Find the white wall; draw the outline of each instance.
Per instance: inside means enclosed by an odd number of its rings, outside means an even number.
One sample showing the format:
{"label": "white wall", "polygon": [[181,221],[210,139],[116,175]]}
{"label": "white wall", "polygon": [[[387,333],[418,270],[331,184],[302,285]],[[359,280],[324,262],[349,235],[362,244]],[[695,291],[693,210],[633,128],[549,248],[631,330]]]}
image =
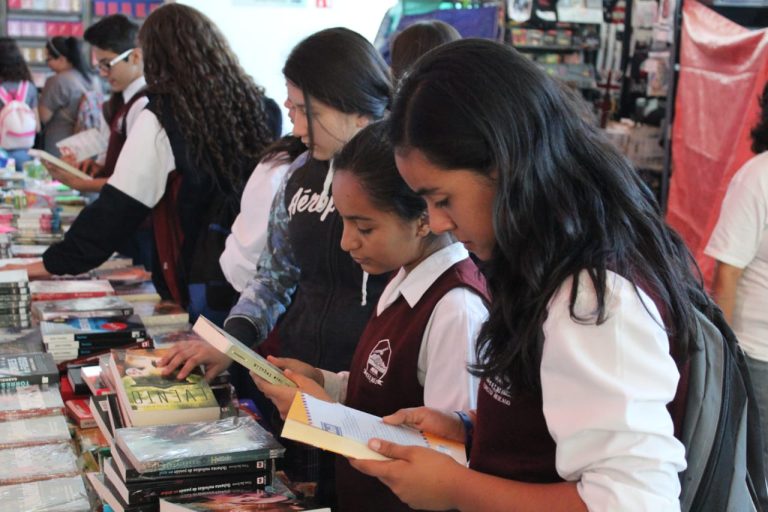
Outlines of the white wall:
{"label": "white wall", "polygon": [[[281,71],[285,61],[293,46],[307,36],[321,29],[337,26],[344,26],[360,33],[373,42],[382,19],[387,9],[395,4],[396,0],[328,0],[329,8],[316,8],[317,0],[306,0],[306,7],[253,6],[247,5],[247,1],[229,0],[177,0],[203,12],[215,22],[225,35],[245,70],[255,79],[256,83],[266,88],[267,95],[273,98],[281,107],[285,97],[285,83]],[[290,131],[291,126],[284,108],[284,132]]]}

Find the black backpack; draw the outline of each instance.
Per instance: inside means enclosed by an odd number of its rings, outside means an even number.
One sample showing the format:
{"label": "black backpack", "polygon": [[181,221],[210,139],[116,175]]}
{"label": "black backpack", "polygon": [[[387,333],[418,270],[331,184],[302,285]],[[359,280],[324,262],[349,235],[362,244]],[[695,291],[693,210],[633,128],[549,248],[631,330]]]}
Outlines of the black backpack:
{"label": "black backpack", "polygon": [[744,356],[733,332],[725,321],[719,309],[713,308],[715,317],[711,320],[697,310],[698,334],[695,347],[690,358],[688,392],[682,438],[685,447],[688,466],[680,475],[682,486],[680,500],[682,512],[768,511],[768,492],[763,457],[763,443],[758,410]]}

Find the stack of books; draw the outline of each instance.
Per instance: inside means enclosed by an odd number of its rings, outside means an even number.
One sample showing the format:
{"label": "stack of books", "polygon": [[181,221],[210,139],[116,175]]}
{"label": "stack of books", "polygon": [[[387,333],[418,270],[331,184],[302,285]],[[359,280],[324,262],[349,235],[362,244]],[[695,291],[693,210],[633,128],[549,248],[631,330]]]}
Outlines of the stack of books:
{"label": "stack of books", "polygon": [[100,498],[116,510],[157,510],[160,498],[265,491],[272,482],[275,459],[283,455],[284,449],[272,436],[250,417],[230,417],[216,421],[142,427],[118,428],[114,431],[112,457],[104,464],[104,475],[101,480],[95,473],[88,476]]}
{"label": "stack of books", "polygon": [[32,301],[39,301],[62,300],[78,298],[86,298],[99,297],[116,294],[109,281],[103,280],[40,280],[38,281],[32,281],[29,285]]}
{"label": "stack of books", "polygon": [[28,328],[31,326],[30,313],[30,292],[28,276],[26,270],[11,270],[9,271],[0,271],[0,327]]}
{"label": "stack of books", "polygon": [[151,347],[151,340],[148,339],[144,325],[136,315],[125,317],[71,318],[62,322],[44,321],[40,322],[40,328],[46,351],[52,354],[56,362],[60,362],[99,354],[114,348],[132,346]]}
{"label": "stack of books", "polygon": [[42,385],[55,384],[59,382],[59,372],[51,354],[39,352],[35,353],[0,355],[0,390],[5,390],[37,384]]}
{"label": "stack of books", "polygon": [[116,317],[127,317],[134,314],[134,306],[118,296],[102,296],[104,297],[68,299],[64,300],[36,301],[31,306],[32,317],[39,321],[65,321],[73,318]]}

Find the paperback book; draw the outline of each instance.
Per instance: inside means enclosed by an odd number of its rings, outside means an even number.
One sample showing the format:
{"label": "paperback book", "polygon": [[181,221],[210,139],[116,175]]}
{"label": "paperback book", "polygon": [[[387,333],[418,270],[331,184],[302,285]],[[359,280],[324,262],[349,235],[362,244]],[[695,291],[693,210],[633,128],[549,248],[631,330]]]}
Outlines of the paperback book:
{"label": "paperback book", "polygon": [[115,444],[126,456],[134,468],[140,473],[155,471],[169,471],[184,468],[203,467],[221,464],[231,464],[248,461],[271,459],[282,457],[285,450],[272,435],[251,418],[235,416],[214,421],[136,428],[137,427],[118,429],[115,435]]}
{"label": "paperback book", "polygon": [[368,448],[367,444],[373,437],[403,445],[430,448],[451,456],[459,463],[465,465],[466,459],[464,444],[443,439],[405,426],[384,424],[381,418],[340,404],[323,401],[302,392],[297,392],[283,426],[282,437],[307,444],[345,456],[357,459],[390,460],[388,458]]}
{"label": "paperback book", "polygon": [[157,364],[167,351],[160,349],[130,349],[125,351],[112,351],[110,358],[110,371],[115,382],[118,398],[127,413],[129,423],[134,426],[143,426],[219,419],[220,409],[212,390],[199,371],[191,373],[183,380],[176,379],[175,373],[165,377]]}
{"label": "paperback book", "polygon": [[282,370],[226,332],[201,315],[194,324],[193,330],[206,341],[218,350],[232,359],[271,383],[295,387],[297,385],[283,374]]}
{"label": "paperback book", "polygon": [[115,294],[113,287],[108,281],[104,280],[41,280],[30,282],[29,287],[33,301],[60,300],[79,298],[85,298],[106,296]]}
{"label": "paperback book", "polygon": [[88,342],[94,343],[99,342],[104,343],[110,341],[128,341],[146,338],[146,331],[143,324],[139,318],[135,316],[116,318],[71,318],[61,322],[42,321],[40,327],[44,343],[49,346],[66,345],[75,342],[81,343]]}
{"label": "paperback book", "polygon": [[100,500],[111,508],[115,512],[158,512],[158,503],[150,503],[134,506],[130,506],[108,488],[105,482],[104,476],[95,472],[87,472],[86,476],[89,482],[98,496]]}
{"label": "paperback book", "polygon": [[26,447],[4,449],[0,450],[0,485],[10,485],[55,478],[75,476],[79,474],[76,457],[69,442]]}
{"label": "paperback book", "polygon": [[4,510],[13,511],[54,512],[87,512],[92,510],[88,495],[81,476],[71,476],[21,484],[11,485],[0,487],[0,501],[3,505]]}
{"label": "paperback book", "polygon": [[74,399],[65,401],[65,408],[68,416],[76,423],[78,427],[85,429],[90,428],[95,428],[97,424],[89,406],[89,400],[83,399]]}
{"label": "paperback book", "polygon": [[0,389],[6,389],[35,384],[41,384],[45,385],[59,382],[59,373],[53,358],[50,354],[41,352],[15,355],[0,355]]}
{"label": "paperback book", "polygon": [[304,507],[299,500],[266,490],[252,492],[206,495],[191,497],[160,498],[159,512],[202,512],[225,511],[250,512],[293,512],[297,511],[316,512],[331,512],[331,508],[311,509]]}
{"label": "paperback book", "polygon": [[63,414],[64,406],[58,385],[41,386],[37,385],[31,385],[10,390],[0,391],[0,421],[7,421],[25,418]]}
{"label": "paperback book", "polygon": [[39,301],[32,303],[31,309],[33,317],[41,321],[66,320],[72,318],[91,318],[128,317],[133,314],[134,310],[132,305],[118,296],[103,296],[105,297],[86,298],[50,301]]}
{"label": "paperback book", "polygon": [[152,502],[156,503],[160,497],[193,495],[245,491],[251,491],[265,488],[267,484],[266,472],[243,473],[224,475],[211,475],[159,480],[147,480],[127,483],[120,478],[113,460],[109,458],[104,465],[105,483],[128,505],[134,505]]}
{"label": "paperback book", "polygon": [[7,448],[67,442],[70,440],[70,432],[65,418],[61,415],[36,417],[17,420],[0,422],[0,448]]}

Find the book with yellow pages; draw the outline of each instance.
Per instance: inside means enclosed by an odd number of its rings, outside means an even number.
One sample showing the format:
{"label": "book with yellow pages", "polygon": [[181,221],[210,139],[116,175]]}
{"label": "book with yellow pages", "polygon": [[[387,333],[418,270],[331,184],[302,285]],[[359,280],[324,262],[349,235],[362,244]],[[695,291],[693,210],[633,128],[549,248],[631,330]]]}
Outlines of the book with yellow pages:
{"label": "book with yellow pages", "polygon": [[388,458],[368,448],[367,444],[370,439],[376,438],[403,445],[431,448],[450,456],[462,464],[466,464],[465,446],[461,443],[447,440],[406,426],[385,424],[380,417],[336,403],[326,402],[301,392],[297,392],[287,416],[281,435],[286,438],[307,444],[352,458],[359,459],[388,460]]}
{"label": "book with yellow pages", "polygon": [[295,387],[297,385],[283,374],[282,370],[226,332],[218,327],[201,315],[198,318],[193,327],[194,332],[218,350],[232,359],[271,383]]}
{"label": "book with yellow pages", "polygon": [[55,156],[43,150],[33,148],[28,150],[29,155],[34,158],[35,157],[50,163],[75,176],[87,180],[92,180],[93,178],[75,167]]}

